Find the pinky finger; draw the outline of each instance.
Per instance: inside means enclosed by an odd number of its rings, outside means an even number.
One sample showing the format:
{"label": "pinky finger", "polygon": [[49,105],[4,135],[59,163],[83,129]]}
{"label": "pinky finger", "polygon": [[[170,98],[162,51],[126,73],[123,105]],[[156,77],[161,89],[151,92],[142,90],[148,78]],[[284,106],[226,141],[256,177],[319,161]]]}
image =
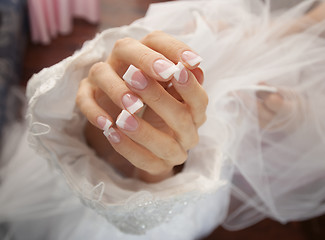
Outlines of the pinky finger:
{"label": "pinky finger", "polygon": [[95,99],[94,94],[94,90],[93,86],[89,83],[87,78],[81,81],[78,91],[76,99],[76,103],[82,113],[85,115],[89,122],[98,128],[103,130],[105,135],[105,133],[109,128],[112,124],[112,119],[98,104]]}

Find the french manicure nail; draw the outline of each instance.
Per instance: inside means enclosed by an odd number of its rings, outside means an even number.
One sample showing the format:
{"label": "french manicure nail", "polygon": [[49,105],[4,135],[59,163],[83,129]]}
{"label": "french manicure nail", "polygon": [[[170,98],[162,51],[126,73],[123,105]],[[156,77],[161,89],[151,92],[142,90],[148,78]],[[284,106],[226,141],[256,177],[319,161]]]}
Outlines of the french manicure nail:
{"label": "french manicure nail", "polygon": [[175,73],[178,69],[172,62],[169,62],[165,60],[159,59],[154,62],[153,67],[156,73],[160,75],[163,79],[167,79]]}
{"label": "french manicure nail", "polygon": [[104,132],[104,134],[108,139],[110,141],[114,143],[119,143],[120,141],[120,136],[118,132],[113,128],[109,128],[108,130]]}
{"label": "french manicure nail", "polygon": [[122,102],[126,109],[132,114],[136,112],[141,108],[143,107],[143,103],[139,98],[134,96],[134,95],[127,93],[122,98]]}
{"label": "french manicure nail", "polygon": [[97,123],[99,126],[104,132],[108,130],[112,124],[112,122],[106,118],[102,116],[99,116],[97,119]]}
{"label": "french manicure nail", "polygon": [[135,88],[141,90],[145,88],[147,86],[148,82],[146,78],[139,69],[132,65],[131,64],[125,73],[122,78],[130,85]]}
{"label": "french manicure nail", "polygon": [[117,126],[118,126],[123,129],[129,131],[134,131],[136,130],[138,126],[138,122],[137,121],[128,111],[124,110],[122,110],[122,111],[118,117],[116,122]]}
{"label": "french manicure nail", "polygon": [[182,60],[186,62],[191,66],[193,67],[194,66],[201,62],[203,60],[200,56],[193,52],[189,51],[184,51],[181,56]]}
{"label": "french manicure nail", "polygon": [[179,70],[178,71],[174,73],[174,77],[176,80],[178,82],[183,84],[187,82],[188,78],[188,73],[186,69],[182,63],[180,62],[178,62],[177,66]]}

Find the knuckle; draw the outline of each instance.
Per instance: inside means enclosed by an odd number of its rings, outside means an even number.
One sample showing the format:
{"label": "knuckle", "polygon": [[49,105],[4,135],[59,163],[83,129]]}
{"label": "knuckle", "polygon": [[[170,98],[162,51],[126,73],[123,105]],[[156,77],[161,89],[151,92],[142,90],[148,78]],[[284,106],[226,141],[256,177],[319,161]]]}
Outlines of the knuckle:
{"label": "knuckle", "polygon": [[188,156],[186,151],[182,150],[177,156],[177,157],[173,165],[174,166],[183,164],[187,159]]}
{"label": "knuckle", "polygon": [[151,42],[157,37],[162,35],[163,33],[164,35],[164,32],[157,30],[155,31],[153,31],[145,36],[142,41],[145,44],[147,44]]}
{"label": "knuckle", "polygon": [[159,36],[167,34],[166,33],[160,30],[156,30],[154,31],[153,31],[149,34],[147,35],[155,36]]}
{"label": "knuckle", "polygon": [[178,128],[180,131],[181,132],[188,132],[188,128],[189,129],[192,127],[193,123],[192,117],[190,113],[186,110],[185,109],[181,109],[177,117],[178,119],[177,124],[178,122]]}
{"label": "knuckle", "polygon": [[92,65],[92,66],[89,71],[89,79],[92,80],[96,79],[97,76],[102,73],[104,69],[106,64],[103,62],[99,62]]}
{"label": "knuckle", "polygon": [[158,91],[153,92],[148,98],[147,104],[148,103],[156,103],[160,102],[162,98],[163,92],[158,90]]}
{"label": "knuckle", "polygon": [[197,127],[199,127],[203,125],[206,121],[207,120],[207,116],[206,113],[204,113],[201,118],[199,122],[197,123]]}
{"label": "knuckle", "polygon": [[164,152],[162,155],[162,158],[168,161],[168,162],[172,162],[173,160],[178,158],[181,154],[180,148],[176,145],[179,145],[176,143],[172,143]]}
{"label": "knuckle", "polygon": [[197,104],[194,105],[196,106],[194,106],[198,113],[203,114],[201,113],[205,113],[206,110],[209,102],[209,100],[208,96],[205,92],[201,97]]}
{"label": "knuckle", "polygon": [[203,125],[206,121],[207,120],[207,116],[205,112],[203,112],[199,117],[195,118],[195,126],[198,128]]}
{"label": "knuckle", "polygon": [[199,136],[197,132],[195,132],[195,133],[191,139],[191,144],[190,142],[189,149],[190,149],[196,146],[199,142]]}
{"label": "knuckle", "polygon": [[188,156],[187,151],[183,151],[183,153],[178,162],[177,165],[181,165],[181,164],[185,163],[188,158]]}
{"label": "knuckle", "polygon": [[91,121],[93,118],[93,111],[89,109],[84,109],[84,115],[87,119]]}
{"label": "knuckle", "polygon": [[140,54],[138,58],[138,61],[141,67],[142,66],[148,65],[154,60],[152,59],[157,59],[157,53],[151,52],[144,52]]}
{"label": "knuckle", "polygon": [[203,105],[205,110],[206,109],[209,103],[209,98],[206,92],[205,91],[202,99],[202,107]]}
{"label": "knuckle", "polygon": [[127,45],[131,44],[134,40],[134,39],[129,37],[125,37],[125,38],[118,39],[115,43],[114,48],[115,50],[121,48],[125,47]]}
{"label": "knuckle", "polygon": [[86,78],[80,81],[82,82],[79,83],[79,87],[76,95],[75,101],[76,105],[80,108],[80,107],[82,104],[83,99],[85,98],[85,94],[84,91],[86,83],[89,80]]}
{"label": "knuckle", "polygon": [[186,151],[189,150],[197,145],[199,141],[199,137],[197,132],[195,130],[195,133],[191,133],[189,137],[183,138],[179,140],[182,146]]}

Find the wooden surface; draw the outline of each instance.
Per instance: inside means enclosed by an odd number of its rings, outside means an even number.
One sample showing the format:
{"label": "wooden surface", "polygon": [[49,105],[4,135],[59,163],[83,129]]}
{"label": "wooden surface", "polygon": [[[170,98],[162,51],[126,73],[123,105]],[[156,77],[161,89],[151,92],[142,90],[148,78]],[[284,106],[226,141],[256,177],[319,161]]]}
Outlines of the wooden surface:
{"label": "wooden surface", "polygon": [[[23,82],[26,83],[33,73],[38,73],[42,68],[50,66],[73,54],[78,49],[81,47],[83,42],[93,38],[97,32],[104,28],[115,27],[127,24],[144,15],[150,2],[159,2],[161,1],[139,0],[102,0],[101,7],[101,23],[98,25],[93,25],[81,20],[74,20],[74,31],[69,35],[65,36],[61,36],[56,39],[48,46],[35,45],[29,42],[27,46],[23,72]],[[239,240],[244,239],[253,240],[257,239],[270,240],[325,240],[325,216],[316,218],[303,222],[297,222],[284,225],[268,219],[246,229],[240,231],[232,232],[227,231],[220,227],[214,231],[211,235],[204,239],[209,240],[219,239],[226,240]]]}

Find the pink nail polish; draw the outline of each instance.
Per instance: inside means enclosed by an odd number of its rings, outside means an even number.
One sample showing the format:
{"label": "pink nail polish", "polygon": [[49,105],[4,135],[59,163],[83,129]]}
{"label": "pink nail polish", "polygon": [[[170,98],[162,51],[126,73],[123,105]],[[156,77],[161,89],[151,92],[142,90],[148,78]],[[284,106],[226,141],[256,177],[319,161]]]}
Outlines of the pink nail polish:
{"label": "pink nail polish", "polygon": [[123,78],[128,84],[137,89],[141,90],[145,88],[147,86],[148,82],[146,78],[139,69],[132,65],[131,64],[123,76]]}
{"label": "pink nail polish", "polygon": [[106,118],[102,116],[99,116],[97,119],[97,123],[101,129],[105,131],[109,129],[109,128],[112,124],[112,122]]}
{"label": "pink nail polish", "polygon": [[188,78],[188,73],[186,69],[182,63],[180,61],[177,65],[177,66],[179,70],[175,73],[174,72],[174,77],[176,80],[178,82],[183,84],[187,82]]}
{"label": "pink nail polish", "polygon": [[189,65],[193,67],[194,66],[198,64],[203,60],[200,56],[193,52],[189,51],[184,51],[181,56],[182,60],[188,63]]}
{"label": "pink nail polish", "polygon": [[143,107],[143,103],[139,98],[134,96],[134,95],[127,93],[129,94],[125,94],[122,98],[122,102],[126,109],[132,114],[136,112],[141,108]]}
{"label": "pink nail polish", "polygon": [[108,139],[111,142],[115,143],[119,143],[120,141],[120,136],[118,132],[113,128],[109,128],[111,129],[107,129],[109,130],[104,133],[106,133],[105,135]]}
{"label": "pink nail polish", "polygon": [[123,129],[129,131],[135,131],[138,127],[138,123],[136,119],[127,111],[126,110],[122,110],[122,111],[118,117],[116,122],[117,126],[118,126]]}
{"label": "pink nail polish", "polygon": [[178,69],[172,62],[169,62],[165,60],[159,59],[154,62],[153,67],[156,73],[160,75],[163,79],[167,79],[175,73]]}

